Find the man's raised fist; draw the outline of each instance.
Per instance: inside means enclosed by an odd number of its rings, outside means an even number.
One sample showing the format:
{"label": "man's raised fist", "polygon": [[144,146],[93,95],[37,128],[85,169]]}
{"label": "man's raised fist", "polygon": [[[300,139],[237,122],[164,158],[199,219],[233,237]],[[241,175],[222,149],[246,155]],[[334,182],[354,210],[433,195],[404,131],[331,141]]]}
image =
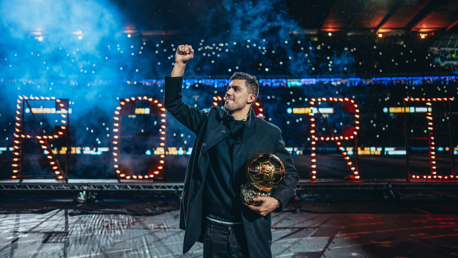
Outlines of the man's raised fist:
{"label": "man's raised fist", "polygon": [[194,51],[190,45],[181,45],[179,46],[178,46],[175,57],[175,63],[177,64],[181,64],[179,63],[185,64],[190,60],[192,59],[194,55]]}

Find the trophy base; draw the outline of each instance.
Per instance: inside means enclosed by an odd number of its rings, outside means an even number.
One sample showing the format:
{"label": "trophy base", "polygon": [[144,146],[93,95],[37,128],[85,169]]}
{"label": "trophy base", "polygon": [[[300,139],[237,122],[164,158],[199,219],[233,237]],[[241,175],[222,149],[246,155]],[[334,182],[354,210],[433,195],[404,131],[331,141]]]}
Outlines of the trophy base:
{"label": "trophy base", "polygon": [[253,187],[248,183],[245,183],[240,186],[241,193],[240,194],[240,198],[242,203],[248,206],[249,205],[258,206],[262,204],[262,202],[259,202],[253,201],[253,198],[258,197],[256,196],[269,197],[271,196],[270,192],[263,192]]}

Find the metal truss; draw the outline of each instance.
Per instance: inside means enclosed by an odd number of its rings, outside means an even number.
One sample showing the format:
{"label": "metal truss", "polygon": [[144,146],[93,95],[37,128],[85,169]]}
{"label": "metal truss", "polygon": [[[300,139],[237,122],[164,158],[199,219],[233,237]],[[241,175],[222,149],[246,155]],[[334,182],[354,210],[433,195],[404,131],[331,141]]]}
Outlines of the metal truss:
{"label": "metal truss", "polygon": [[299,183],[297,187],[297,191],[310,190],[374,190],[378,189],[383,190],[458,190],[458,182],[359,182],[337,183],[328,182],[320,183],[313,183]]}
{"label": "metal truss", "polygon": [[[183,191],[183,183],[0,183],[0,191],[88,191]],[[458,190],[458,182],[392,182],[387,181],[383,182],[303,182],[299,182],[297,186],[297,191],[318,190],[377,190],[375,189],[385,190]]]}
{"label": "metal truss", "polygon": [[183,183],[113,183],[107,183],[103,184],[99,183],[23,183],[19,184],[15,183],[0,183],[0,190],[15,191],[84,191],[183,191]]}

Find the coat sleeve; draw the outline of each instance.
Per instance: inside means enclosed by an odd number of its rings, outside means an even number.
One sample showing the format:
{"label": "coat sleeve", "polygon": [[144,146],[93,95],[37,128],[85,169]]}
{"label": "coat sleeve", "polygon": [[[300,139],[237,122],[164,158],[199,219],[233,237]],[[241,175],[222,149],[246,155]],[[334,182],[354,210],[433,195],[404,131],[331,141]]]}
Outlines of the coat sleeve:
{"label": "coat sleeve", "polygon": [[183,77],[172,77],[168,74],[165,78],[164,103],[164,105],[168,112],[173,116],[181,123],[193,132],[197,134],[198,129],[202,122],[205,118],[207,113],[198,109],[198,108],[190,106],[182,101],[182,87]]}
{"label": "coat sleeve", "polygon": [[274,155],[280,158],[284,165],[286,174],[280,185],[275,189],[273,191],[271,196],[278,199],[280,203],[280,207],[274,211],[281,212],[287,203],[293,196],[296,192],[296,189],[299,178],[296,168],[294,166],[291,156],[285,147],[285,143],[281,135],[281,131],[280,130],[277,140]]}

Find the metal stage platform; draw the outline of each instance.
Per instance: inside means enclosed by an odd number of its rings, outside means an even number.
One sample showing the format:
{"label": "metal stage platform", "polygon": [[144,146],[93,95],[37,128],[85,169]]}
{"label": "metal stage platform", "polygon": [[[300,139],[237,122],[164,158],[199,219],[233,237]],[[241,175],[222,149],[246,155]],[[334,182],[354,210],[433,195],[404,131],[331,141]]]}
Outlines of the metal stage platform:
{"label": "metal stage platform", "polygon": [[[126,182],[119,183],[116,179],[69,179],[69,183],[60,183],[53,179],[27,179],[20,183],[15,180],[0,180],[0,191],[171,191],[178,192],[183,190],[183,183],[164,183],[151,181],[149,182],[144,180],[140,181],[130,180]],[[320,190],[414,190],[458,190],[458,180],[439,181],[417,180],[412,180],[408,182],[404,179],[361,180],[343,180],[319,179],[314,181],[308,180],[300,180],[297,187],[297,191]]]}

